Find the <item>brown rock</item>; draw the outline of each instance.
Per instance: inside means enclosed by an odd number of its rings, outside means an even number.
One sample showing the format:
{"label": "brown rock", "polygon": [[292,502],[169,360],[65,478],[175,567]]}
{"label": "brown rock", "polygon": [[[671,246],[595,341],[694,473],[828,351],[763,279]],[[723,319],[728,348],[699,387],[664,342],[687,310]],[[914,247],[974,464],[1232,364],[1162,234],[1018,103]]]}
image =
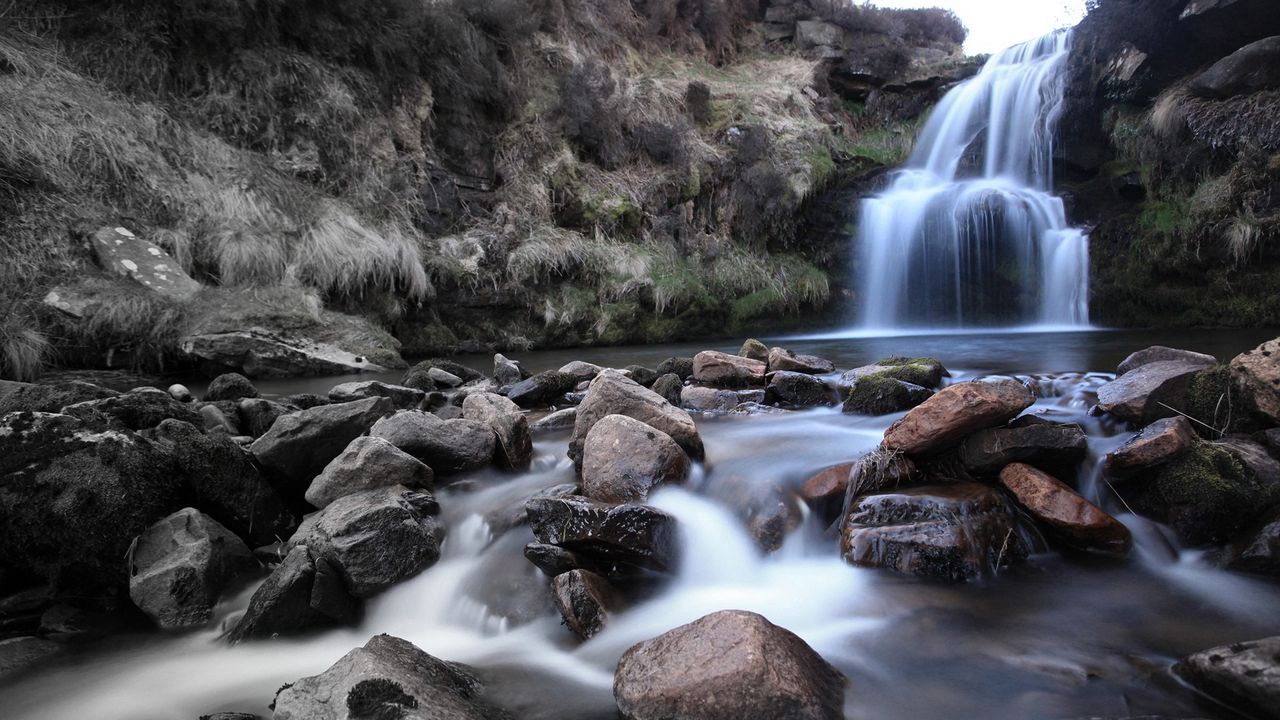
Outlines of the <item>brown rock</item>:
{"label": "brown rock", "polygon": [[1006,423],[1034,402],[1034,395],[1021,383],[1012,379],[967,382],[949,386],[910,411],[886,431],[883,444],[887,449],[898,450],[910,454],[929,454],[955,445],[968,435],[978,430]]}
{"label": "brown rock", "polygon": [[1036,519],[1049,528],[1067,544],[1078,549],[1117,555],[1125,555],[1131,547],[1131,534],[1125,526],[1100,508],[1083,498],[1059,480],[1029,465],[1013,462],[1000,472],[999,480]]}
{"label": "brown rock", "polygon": [[584,448],[582,475],[583,496],[603,502],[620,503],[644,501],[657,485],[681,483],[686,479],[690,466],[688,456],[671,437],[638,420],[622,415],[609,415],[597,422],[588,433]]}
{"label": "brown rock", "polygon": [[589,571],[576,569],[553,577],[552,588],[556,604],[570,630],[583,639],[590,639],[607,625],[610,610],[616,603],[614,588],[602,576]]}
{"label": "brown rock", "polygon": [[1185,417],[1176,416],[1158,420],[1147,426],[1118,449],[1108,454],[1105,459],[1106,469],[1113,475],[1124,476],[1161,465],[1177,456],[1199,440],[1191,424]]}
{"label": "brown rock", "polygon": [[1268,419],[1271,424],[1280,424],[1280,338],[1276,338],[1234,358],[1230,363],[1231,374],[1236,383],[1249,399],[1257,413]]}
{"label": "brown rock", "polygon": [[1098,389],[1099,408],[1131,423],[1146,425],[1159,419],[1176,415],[1175,409],[1186,408],[1191,384],[1196,374],[1205,369],[1204,363],[1181,360],[1148,362],[1102,386]]}
{"label": "brown rock", "polygon": [[760,361],[716,351],[704,351],[697,354],[694,359],[693,378],[698,382],[708,385],[724,387],[735,387],[764,385],[766,370],[766,363]]}
{"label": "brown rock", "polygon": [[786,371],[810,374],[824,374],[834,372],[834,364],[827,360],[813,355],[799,355],[787,349],[779,347],[770,348],[768,359],[768,370],[771,372]]}
{"label": "brown rock", "polygon": [[978,474],[995,473],[1010,462],[1026,462],[1056,473],[1074,475],[1075,467],[1087,454],[1087,437],[1079,425],[1043,422],[1014,427],[994,428],[978,431],[964,440],[959,447],[961,459],[967,469]]}
{"label": "brown rock", "polygon": [[1163,346],[1152,346],[1129,355],[1117,366],[1117,375],[1123,375],[1141,366],[1155,362],[1179,361],[1198,364],[1204,367],[1212,366],[1217,364],[1217,359],[1211,355]]}
{"label": "brown rock", "polygon": [[855,466],[855,462],[845,462],[827,468],[810,477],[803,485],[800,492],[802,498],[818,516],[829,522],[835,519],[839,514],[849,482],[850,473]]}
{"label": "brown rock", "polygon": [[704,448],[696,426],[687,412],[670,404],[661,396],[612,370],[604,370],[592,382],[586,398],[578,408],[568,452],[570,458],[581,467],[585,440],[593,425],[607,415],[618,414],[633,418],[667,434],[695,461],[704,458]]}

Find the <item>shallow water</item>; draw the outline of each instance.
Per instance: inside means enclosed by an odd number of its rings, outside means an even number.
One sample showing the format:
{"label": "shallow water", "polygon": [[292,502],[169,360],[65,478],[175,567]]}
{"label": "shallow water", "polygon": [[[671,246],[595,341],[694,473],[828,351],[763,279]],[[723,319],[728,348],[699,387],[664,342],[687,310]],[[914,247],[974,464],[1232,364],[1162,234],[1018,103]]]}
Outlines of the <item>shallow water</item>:
{"label": "shallow water", "polygon": [[[497,534],[492,529],[537,489],[572,480],[564,433],[538,436],[534,469],[515,478],[490,471],[473,474],[478,490],[438,492],[450,532],[441,563],[370,602],[362,625],[301,640],[265,641],[228,649],[216,640],[217,629],[179,636],[143,635],[113,638],[22,678],[0,681],[0,716],[9,719],[91,717],[106,720],[187,720],[222,709],[263,713],[280,685],[321,670],[380,631],[406,638],[436,656],[477,665],[487,677],[492,698],[525,718],[615,718],[611,671],[629,645],[718,609],[751,609],[796,632],[849,677],[845,711],[849,718],[1064,718],[1158,714],[1179,717],[1235,718],[1229,711],[1202,704],[1167,671],[1176,656],[1219,644],[1280,633],[1280,584],[1208,568],[1196,552],[1176,549],[1163,527],[1125,513],[1093,475],[1094,460],[1129,434],[1086,414],[1092,390],[1110,372],[1125,353],[1159,341],[1228,358],[1278,333],[1265,331],[1234,332],[993,334],[787,341],[796,350],[823,354],[845,369],[892,354],[938,356],[960,378],[992,373],[1077,373],[1040,382],[1050,395],[1029,410],[1082,424],[1091,437],[1091,457],[1081,468],[1077,486],[1132,527],[1138,544],[1130,558],[1117,562],[1047,553],[986,583],[952,586],[849,567],[838,558],[834,543],[812,517],[773,556],[761,557],[733,515],[708,498],[708,491],[730,476],[797,484],[826,465],[855,457],[874,446],[893,417],[859,418],[824,409],[782,416],[701,419],[708,459],[686,488],[661,490],[651,501],[682,520],[684,556],[678,575],[660,594],[614,617],[608,629],[587,643],[575,644],[548,601],[546,580],[520,553],[532,536],[524,527]],[[607,365],[647,364],[703,347],[671,346],[512,354],[534,371],[555,367],[570,359],[585,359]],[[337,379],[261,383],[268,392],[324,391]],[[223,617],[244,607],[248,589],[220,608]],[[469,363],[488,370],[488,357]]]}

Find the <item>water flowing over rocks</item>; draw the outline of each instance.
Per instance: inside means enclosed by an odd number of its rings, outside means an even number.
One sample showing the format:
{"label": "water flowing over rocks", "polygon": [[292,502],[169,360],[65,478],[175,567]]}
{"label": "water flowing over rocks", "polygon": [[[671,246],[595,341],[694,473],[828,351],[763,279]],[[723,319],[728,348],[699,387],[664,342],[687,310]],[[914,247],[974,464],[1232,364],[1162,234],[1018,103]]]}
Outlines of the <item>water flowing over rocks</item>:
{"label": "water flowing over rocks", "polygon": [[688,456],[670,436],[644,423],[624,415],[608,415],[596,423],[587,434],[581,475],[583,495],[594,500],[611,503],[643,502],[658,485],[683,483],[689,472],[690,464]]}
{"label": "water flowing over rocks", "polygon": [[260,464],[271,472],[281,477],[292,487],[304,491],[313,478],[320,474],[328,463],[338,456],[354,438],[364,433],[381,417],[392,411],[393,405],[389,399],[378,397],[350,402],[319,406],[285,415],[279,418],[263,436],[254,441],[249,449]]}
{"label": "water flowing over rocks", "polygon": [[361,436],[354,439],[341,454],[328,464],[312,482],[305,493],[305,499],[314,507],[322,509],[341,497],[372,489],[399,485],[413,489],[433,489],[434,475],[430,467],[380,437]]}
{"label": "water flowing over rocks", "polygon": [[1280,649],[1280,636],[1261,639],[1208,649],[1185,657],[1174,666],[1175,673],[1199,690],[1217,701],[1269,720],[1280,718]]}
{"label": "water flowing over rocks", "polygon": [[1000,481],[1032,516],[1070,547],[1113,555],[1124,555],[1129,551],[1132,541],[1129,530],[1122,524],[1100,508],[1086,500],[1061,481],[1029,465],[1012,462],[1001,470],[999,476]]}
{"label": "water flowing over rocks", "polygon": [[756,480],[739,474],[720,478],[716,484],[709,489],[709,495],[719,501],[740,518],[749,535],[764,553],[776,552],[782,546],[787,536],[799,526],[803,518],[803,511],[800,498],[789,488],[777,482]]}
{"label": "water flowing over rocks", "polygon": [[903,418],[892,425],[885,433],[884,447],[914,455],[925,455],[954,446],[966,436],[978,430],[1003,424],[1015,417],[1034,402],[1034,396],[1025,385],[1011,378],[960,383],[947,387],[912,410]]}
{"label": "water flowing over rocks", "polygon": [[279,636],[291,636],[321,628],[348,623],[358,614],[358,603],[348,593],[338,570],[324,558],[313,558],[307,546],[295,545],[254,593],[245,612],[226,635],[227,642],[234,643],[250,640],[264,640]]}
{"label": "water flowing over rocks", "polygon": [[624,415],[640,421],[670,436],[695,461],[703,460],[704,452],[702,440],[692,419],[687,412],[670,404],[661,396],[614,371],[604,371],[592,381],[585,400],[579,407],[568,451],[569,456],[580,468],[586,438],[592,427],[605,416],[615,414]]}

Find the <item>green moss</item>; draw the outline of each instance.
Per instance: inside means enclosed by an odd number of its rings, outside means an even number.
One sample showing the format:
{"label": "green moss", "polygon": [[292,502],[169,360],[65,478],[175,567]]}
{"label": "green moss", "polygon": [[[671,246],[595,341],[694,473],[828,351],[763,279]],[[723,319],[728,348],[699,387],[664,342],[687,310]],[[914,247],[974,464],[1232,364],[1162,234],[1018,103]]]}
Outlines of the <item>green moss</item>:
{"label": "green moss", "polygon": [[1208,442],[1198,444],[1163,466],[1148,488],[1135,500],[1138,509],[1168,522],[1187,543],[1200,544],[1227,540],[1264,506],[1263,490],[1251,473],[1234,454],[1222,447]]}
{"label": "green moss", "polygon": [[859,379],[850,390],[843,406],[843,411],[847,413],[870,415],[883,415],[907,409],[923,402],[930,393],[926,390],[912,389],[893,377],[881,373],[877,373]]}
{"label": "green moss", "polygon": [[938,359],[928,357],[912,358],[895,356],[878,361],[876,365],[887,368],[873,375],[879,377],[891,378],[928,388],[935,388],[940,384],[946,370]]}

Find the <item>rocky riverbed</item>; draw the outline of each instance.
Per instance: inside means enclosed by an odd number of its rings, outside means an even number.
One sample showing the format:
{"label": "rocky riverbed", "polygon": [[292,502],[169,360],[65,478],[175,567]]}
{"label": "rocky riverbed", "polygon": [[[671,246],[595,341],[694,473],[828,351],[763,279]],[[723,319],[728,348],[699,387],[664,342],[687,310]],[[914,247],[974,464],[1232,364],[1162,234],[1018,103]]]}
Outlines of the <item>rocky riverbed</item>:
{"label": "rocky riverbed", "polygon": [[[183,385],[120,392],[86,382],[0,387],[0,583],[0,700],[20,717],[428,717],[719,718],[939,717],[983,711],[991,717],[1163,716],[1272,717],[1278,701],[1274,605],[1280,568],[1280,339],[1228,358],[1162,346],[1137,349],[1111,373],[988,374],[948,367],[946,357],[888,356],[847,368],[821,356],[748,340],[737,353],[711,349],[615,369],[577,360],[537,373],[499,354],[484,371],[447,359],[420,362],[398,381],[342,382],[322,395],[266,393],[238,374],[218,377],[197,398]],[[917,693],[890,678],[895,671],[916,679]]]}

